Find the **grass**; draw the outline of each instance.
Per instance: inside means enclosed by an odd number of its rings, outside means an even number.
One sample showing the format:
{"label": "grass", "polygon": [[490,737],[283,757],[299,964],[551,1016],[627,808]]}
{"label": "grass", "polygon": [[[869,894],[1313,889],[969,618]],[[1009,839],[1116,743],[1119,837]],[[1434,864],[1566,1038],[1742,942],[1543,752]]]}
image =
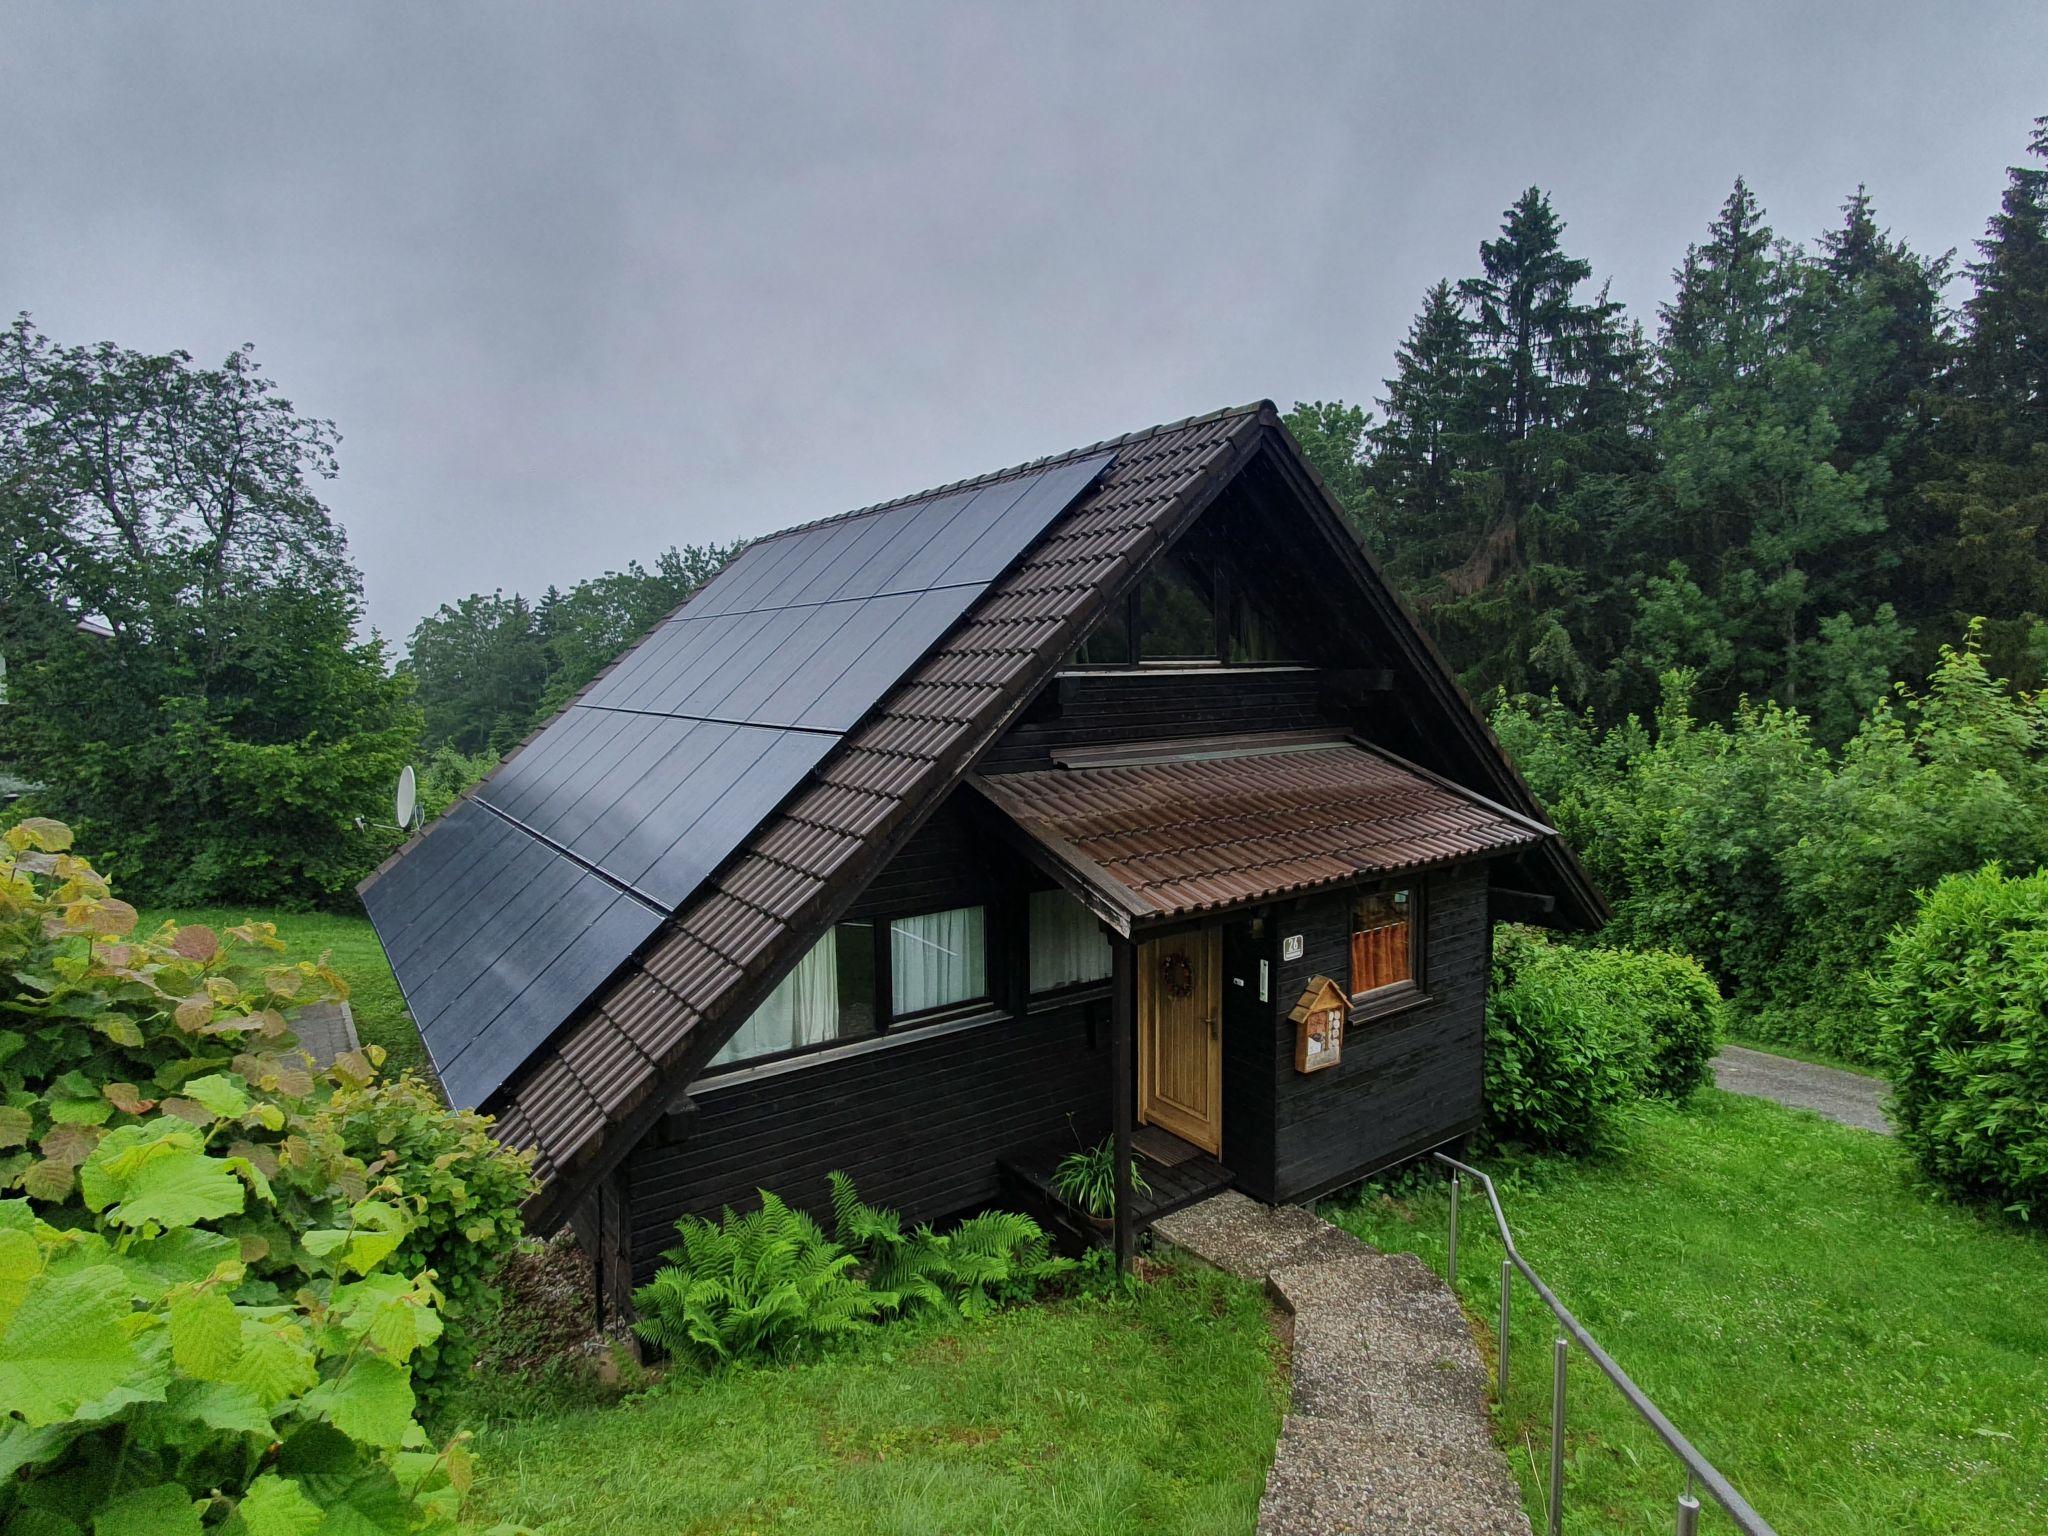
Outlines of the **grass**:
{"label": "grass", "polygon": [[479,1529],[499,1520],[546,1526],[549,1536],[639,1536],[786,1531],[818,1536],[876,1533],[1250,1533],[1287,1390],[1278,1346],[1259,1290],[1214,1272],[1174,1265],[1126,1302],[1078,1298],[1013,1308],[986,1320],[926,1319],[875,1329],[850,1347],[805,1365],[673,1377],[659,1393],[610,1406],[559,1407],[542,1396],[523,1404],[498,1381],[468,1404],[483,1471],[471,1506]]}
{"label": "grass", "polygon": [[[1856,1536],[1910,1532],[2035,1533],[2048,1517],[2048,1245],[2039,1234],[1941,1200],[1916,1184],[1896,1142],[1764,1102],[1704,1091],[1688,1109],[1643,1108],[1623,1147],[1604,1160],[1496,1159],[1491,1167],[1522,1253],[1650,1397],[1780,1532]],[[1566,1514],[1571,1533],[1669,1531],[1683,1479],[1670,1455],[1583,1356],[1569,1367]],[[1505,1436],[1539,1531],[1546,1468],[1553,1320],[1518,1279]],[[1434,1181],[1376,1192],[1322,1212],[1377,1246],[1419,1253],[1441,1273],[1448,1200]],[[1497,1312],[1501,1249],[1477,1196],[1465,1206],[1460,1264],[1464,1304],[1489,1330]],[[1702,1531],[1733,1529],[1708,1500]]]}
{"label": "grass", "polygon": [[376,934],[366,918],[339,914],[222,909],[149,910],[142,914],[143,927],[150,928],[168,918],[182,925],[203,924],[218,930],[252,920],[274,921],[291,957],[312,959],[331,951],[333,967],[349,982],[351,1007],[359,1036],[365,1044],[381,1044],[387,1052],[387,1070],[428,1069],[426,1056]]}

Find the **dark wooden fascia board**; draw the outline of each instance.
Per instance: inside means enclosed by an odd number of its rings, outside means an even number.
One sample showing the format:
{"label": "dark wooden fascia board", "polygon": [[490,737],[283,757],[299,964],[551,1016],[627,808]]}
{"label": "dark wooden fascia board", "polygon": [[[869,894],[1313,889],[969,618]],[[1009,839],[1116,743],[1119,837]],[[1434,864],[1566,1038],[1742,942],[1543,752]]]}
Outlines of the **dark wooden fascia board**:
{"label": "dark wooden fascia board", "polygon": [[963,782],[983,796],[1000,822],[1002,836],[1032,864],[1087,907],[1095,916],[1120,936],[1128,938],[1136,925],[1152,914],[1152,910],[1097,863],[1041,823],[1026,829],[1010,816],[979,774],[968,774]]}
{"label": "dark wooden fascia board", "polygon": [[[818,937],[839,920],[864,888],[929,817],[986,749],[1001,737],[1114,598],[1132,590],[1142,570],[1196,520],[1263,448],[1260,425],[1277,418],[1269,401],[1237,427],[1226,452],[1193,480],[1125,557],[1124,569],[1080,603],[988,712],[978,730],[966,733],[962,745],[932,766],[938,781],[919,802],[906,802],[864,851],[849,861],[823,895],[824,904],[805,924],[785,930],[771,964],[759,968],[723,1001],[717,1024],[696,1029],[675,1064],[655,1078],[634,1105],[599,1133],[592,1155],[579,1167],[563,1170],[528,1202],[524,1213],[529,1231],[549,1236],[585,1194],[608,1176],[663,1117],[674,1094],[687,1086]],[[727,866],[720,866],[699,889],[714,885]],[[644,944],[642,952],[662,939],[666,924]],[[809,777],[791,796],[801,794],[813,782]],[[958,623],[972,623],[972,609]]]}
{"label": "dark wooden fascia board", "polygon": [[[1441,716],[1450,718],[1478,759],[1496,771],[1498,787],[1540,820],[1541,804],[1414,613],[1386,577],[1377,560],[1349,526],[1331,492],[1274,411],[1262,421],[1272,452],[1267,460],[1311,515],[1309,519],[1331,554],[1375,606],[1411,668],[1433,695]],[[1547,841],[1543,855],[1589,928],[1603,925],[1612,914],[1578,859],[1560,837]]]}

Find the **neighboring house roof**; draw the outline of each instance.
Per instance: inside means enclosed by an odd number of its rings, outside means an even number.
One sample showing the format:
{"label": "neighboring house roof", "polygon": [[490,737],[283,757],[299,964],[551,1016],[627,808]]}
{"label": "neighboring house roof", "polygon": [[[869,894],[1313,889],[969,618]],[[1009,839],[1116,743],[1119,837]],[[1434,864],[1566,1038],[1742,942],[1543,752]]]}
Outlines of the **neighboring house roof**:
{"label": "neighboring house roof", "polygon": [[1276,743],[1246,738],[1092,751],[1052,770],[977,777],[970,781],[1035,842],[1042,860],[1058,872],[1114,926],[1129,935],[1132,924],[1224,910],[1367,877],[1405,873],[1530,846],[1554,834],[1542,823],[1369,746],[1327,738]]}
{"label": "neighboring house roof", "polygon": [[[1337,580],[1383,620],[1425,703],[1445,718],[1457,752],[1497,797],[1534,815],[1535,801],[1426,639],[1349,532],[1268,402],[1163,426],[795,531],[802,534],[1008,486],[1082,478],[1084,490],[1023,531],[1007,564],[975,582],[954,619],[876,670],[868,704],[812,721],[821,748],[800,774],[777,773],[772,800],[740,773],[727,811],[707,803],[717,855],[688,858],[681,875],[633,885],[617,870],[597,870],[613,896],[607,913],[646,908],[656,924],[559,1024],[537,1026],[477,979],[502,1026],[481,1100],[507,1142],[534,1150],[541,1188],[526,1212],[532,1229],[551,1231],[654,1124],[686,1083],[1000,736],[1081,637],[1240,472],[1264,453],[1320,528]],[[543,744],[583,711],[657,693],[667,708],[680,698],[652,680],[751,675],[761,647],[742,635],[726,653],[673,651],[659,668],[654,657],[697,617],[689,604],[588,689],[477,791],[467,817],[524,822],[516,807],[538,805],[546,818],[573,802],[593,811],[619,764],[595,739],[539,800],[519,799],[504,782],[546,769]],[[1552,836],[1536,849],[1570,919],[1597,923],[1605,910],[1571,854]],[[522,941],[564,947],[579,919],[523,909]],[[377,927],[380,887],[445,835],[430,827],[364,886]],[[443,963],[452,934],[445,930],[398,969]],[[759,564],[759,588],[783,612],[794,588]],[[424,901],[451,904],[460,857]],[[558,855],[575,843],[566,823],[545,843]],[[798,729],[803,716],[784,712],[771,722],[779,735]],[[533,969],[514,944],[498,968]],[[521,882],[515,873],[500,881],[509,903]],[[559,1012],[552,991],[538,1019]],[[456,829],[460,809],[435,825]]]}

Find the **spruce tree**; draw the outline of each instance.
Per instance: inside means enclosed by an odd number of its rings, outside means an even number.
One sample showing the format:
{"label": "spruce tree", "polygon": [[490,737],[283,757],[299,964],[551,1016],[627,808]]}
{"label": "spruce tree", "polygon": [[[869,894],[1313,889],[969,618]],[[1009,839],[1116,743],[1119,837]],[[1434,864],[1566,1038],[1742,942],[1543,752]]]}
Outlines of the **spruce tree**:
{"label": "spruce tree", "polygon": [[1470,689],[1558,689],[1585,698],[1595,679],[1599,658],[1588,654],[1585,631],[1599,533],[1582,514],[1592,477],[1615,469],[1616,448],[1641,447],[1641,342],[1604,291],[1581,297],[1593,269],[1562,247],[1564,225],[1544,192],[1532,186],[1504,214],[1500,235],[1480,246],[1480,276],[1430,289],[1389,380],[1367,479],[1384,505],[1396,576],[1418,601],[1428,623]]}
{"label": "spruce tree", "polygon": [[1664,308],[1659,350],[1659,536],[1645,553],[1664,557],[1647,567],[1632,639],[1637,661],[1648,673],[1681,664],[1700,670],[1703,697],[1724,708],[1739,694],[1775,697],[1795,708],[1838,679],[1837,654],[1855,654],[1857,687],[1867,671],[1871,623],[1890,644],[1897,625],[1872,604],[1873,550],[1884,519],[1862,468],[1836,463],[1840,434],[1832,415],[1831,382],[1801,321],[1800,295],[1809,271],[1799,252],[1775,239],[1752,192],[1738,179],[1702,245],[1692,248],[1677,273],[1676,298]]}
{"label": "spruce tree", "polygon": [[1988,618],[1982,637],[1989,665],[2027,687],[2048,683],[2048,118],[2037,119],[2025,163],[2010,168],[2001,202],[1966,269],[1974,290],[1964,304],[1958,356],[1942,404],[1935,465],[1920,494],[1923,522],[1918,560],[1929,608],[1944,615],[1948,633],[1975,615]]}

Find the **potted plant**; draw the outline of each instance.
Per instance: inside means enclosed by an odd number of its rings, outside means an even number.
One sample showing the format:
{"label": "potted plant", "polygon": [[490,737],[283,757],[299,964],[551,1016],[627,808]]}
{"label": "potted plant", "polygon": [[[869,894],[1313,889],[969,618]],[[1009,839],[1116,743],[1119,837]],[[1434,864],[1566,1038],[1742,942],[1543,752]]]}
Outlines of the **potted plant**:
{"label": "potted plant", "polygon": [[[1070,1153],[1056,1166],[1051,1181],[1052,1191],[1062,1201],[1080,1211],[1098,1228],[1108,1227],[1113,1221],[1116,1200],[1114,1148],[1111,1139],[1105,1138],[1094,1146]],[[1134,1195],[1149,1193],[1149,1188],[1139,1172],[1134,1158],[1130,1166],[1131,1187]]]}

